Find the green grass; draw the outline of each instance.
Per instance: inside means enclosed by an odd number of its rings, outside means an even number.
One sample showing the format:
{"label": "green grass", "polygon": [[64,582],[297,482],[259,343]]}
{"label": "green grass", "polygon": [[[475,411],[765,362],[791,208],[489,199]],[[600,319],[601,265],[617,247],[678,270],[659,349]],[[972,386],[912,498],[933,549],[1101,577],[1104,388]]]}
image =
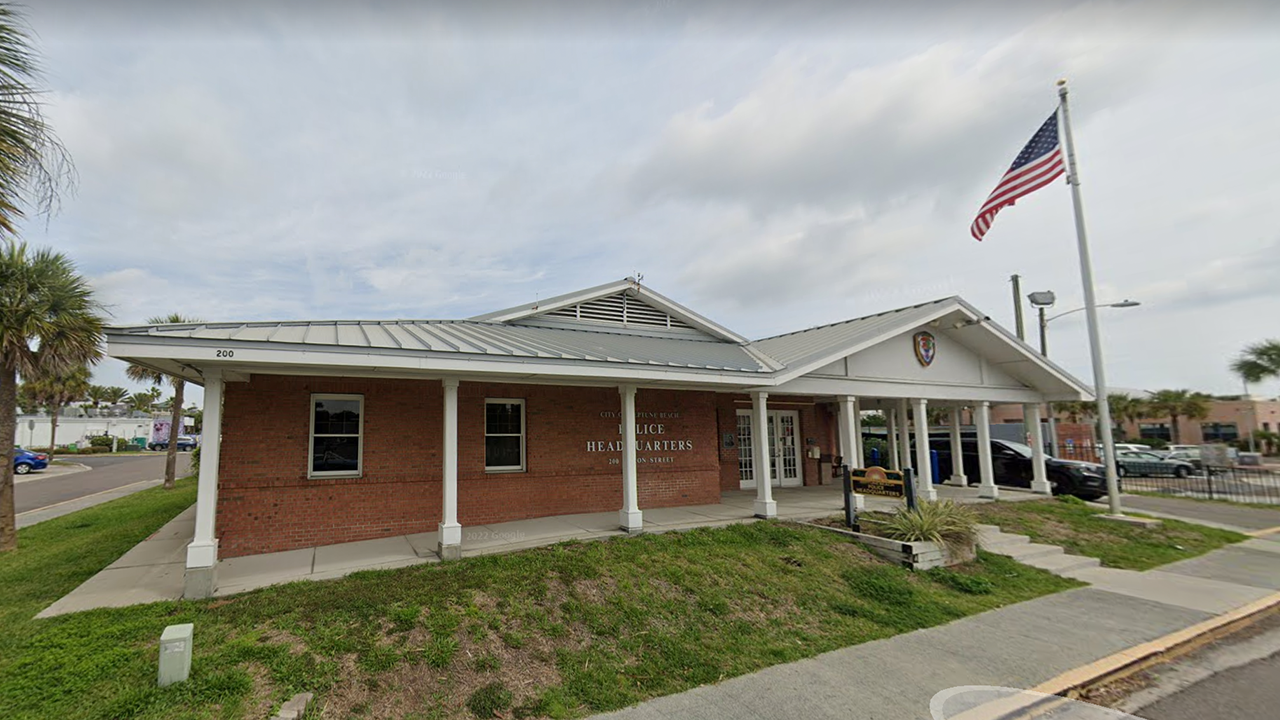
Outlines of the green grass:
{"label": "green grass", "polygon": [[996,525],[1006,532],[1027,535],[1035,542],[1062,546],[1069,553],[1099,558],[1105,566],[1137,570],[1144,570],[1196,556],[1229,544],[1246,540],[1246,536],[1234,532],[1168,519],[1151,528],[1103,519],[1104,511],[1090,507],[1075,498],[984,504],[973,507],[981,522]]}
{"label": "green grass", "polygon": [[[176,491],[150,490],[22,531],[22,549],[0,559],[0,718],[263,718],[296,692],[315,691],[329,716],[473,717],[473,709],[505,708],[514,716],[580,717],[843,647],[936,624],[1079,585],[986,553],[963,567],[915,574],[880,562],[839,535],[815,528],[770,522],[550,547],[396,570],[363,572],[336,581],[294,583],[214,601],[182,601],[100,610],[37,621],[30,616],[167,521],[192,500],[194,485],[185,480]],[[158,637],[166,624],[195,622],[192,680],[166,689],[155,688]]]}

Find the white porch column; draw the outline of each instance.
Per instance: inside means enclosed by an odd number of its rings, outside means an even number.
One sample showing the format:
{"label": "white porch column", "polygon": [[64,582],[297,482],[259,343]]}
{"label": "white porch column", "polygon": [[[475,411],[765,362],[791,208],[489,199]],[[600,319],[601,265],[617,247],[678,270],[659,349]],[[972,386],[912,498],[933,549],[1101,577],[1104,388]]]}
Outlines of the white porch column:
{"label": "white porch column", "polygon": [[1024,404],[1024,423],[1028,426],[1033,453],[1032,463],[1033,475],[1031,490],[1036,493],[1051,495],[1052,490],[1047,478],[1045,459],[1044,440],[1041,422],[1040,404]]}
{"label": "white porch column", "polygon": [[932,466],[930,450],[927,407],[927,400],[923,398],[916,398],[915,403],[915,419],[914,423],[916,450],[916,467],[917,495],[918,499],[933,501],[937,499],[937,492],[933,485]]}
{"label": "white porch column", "polygon": [[754,509],[755,516],[763,518],[773,518],[777,516],[776,503],[772,497],[771,455],[769,447],[767,392],[760,391],[751,393],[753,405],[753,473],[755,478],[757,493]]}
{"label": "white porch column", "polygon": [[442,379],[444,399],[443,434],[443,493],[442,520],[438,527],[439,553],[441,559],[448,560],[461,558],[462,530],[457,518],[458,434],[458,394],[459,380],[452,378]]}
{"label": "white porch column", "polygon": [[622,399],[623,451],[622,465],[623,477],[623,506],[620,511],[620,528],[630,533],[640,533],[643,527],[642,513],[638,506],[637,466],[636,423],[635,401],[636,395],[636,386],[625,385],[618,387]]}
{"label": "white porch column", "polygon": [[980,484],[979,497],[994,499],[998,499],[998,489],[994,482],[994,471],[990,430],[990,402],[984,401],[977,404],[975,408],[975,423],[977,430],[977,439],[980,475]]}
{"label": "white porch column", "polygon": [[899,412],[899,423],[898,427],[899,435],[897,439],[900,448],[899,453],[901,465],[903,469],[912,467],[912,463],[910,447],[910,437],[909,412],[910,404],[909,400],[904,398],[899,400],[898,404]]}
{"label": "white porch column", "polygon": [[888,469],[893,470],[899,470],[901,466],[899,457],[898,428],[898,409],[890,407],[884,411],[887,425],[886,446]]}
{"label": "white porch column", "polygon": [[215,534],[220,454],[222,403],[224,384],[220,370],[205,370],[202,450],[198,481],[196,519],[193,539],[187,548],[184,588],[184,598],[197,599],[211,597],[216,587],[216,570],[218,554],[218,540]]}
{"label": "white porch column", "polygon": [[[850,469],[862,467],[863,463],[860,422],[857,399],[850,396],[840,396],[838,399],[840,408],[839,423],[841,450],[845,463]],[[865,507],[864,496],[854,493],[852,495],[855,509],[860,510]]]}
{"label": "white porch column", "polygon": [[1055,413],[1053,411],[1051,404],[1047,406],[1047,422],[1050,439],[1050,447],[1052,456],[1056,458],[1061,456],[1060,443],[1057,430]]}
{"label": "white porch column", "polygon": [[959,405],[952,407],[950,423],[950,440],[952,463],[952,473],[948,481],[949,485],[964,487],[969,483],[964,471],[963,448],[961,433],[962,409]]}

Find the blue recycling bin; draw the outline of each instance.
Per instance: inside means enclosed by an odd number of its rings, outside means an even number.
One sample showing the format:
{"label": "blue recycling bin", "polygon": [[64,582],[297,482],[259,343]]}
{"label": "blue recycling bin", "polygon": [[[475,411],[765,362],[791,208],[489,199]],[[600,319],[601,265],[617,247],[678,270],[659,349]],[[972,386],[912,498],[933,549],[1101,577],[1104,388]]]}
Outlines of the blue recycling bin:
{"label": "blue recycling bin", "polygon": [[941,477],[939,455],[937,450],[930,449],[930,459],[932,474],[932,481],[934,485],[942,484],[943,480]]}

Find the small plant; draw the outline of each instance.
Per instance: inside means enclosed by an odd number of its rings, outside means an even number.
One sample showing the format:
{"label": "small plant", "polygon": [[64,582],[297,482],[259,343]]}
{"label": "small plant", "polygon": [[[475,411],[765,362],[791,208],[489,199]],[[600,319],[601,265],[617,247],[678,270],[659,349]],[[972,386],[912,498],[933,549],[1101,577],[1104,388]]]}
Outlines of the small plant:
{"label": "small plant", "polygon": [[491,654],[486,654],[475,658],[473,662],[473,667],[475,671],[480,673],[495,672],[501,668],[501,662],[497,657]]}
{"label": "small plant", "polygon": [[492,718],[504,712],[510,708],[513,700],[513,694],[500,682],[493,682],[478,689],[471,694],[466,702],[467,707],[479,718]]}
{"label": "small plant", "polygon": [[452,637],[436,637],[431,640],[424,650],[424,660],[428,666],[437,669],[447,668],[452,662],[458,647],[458,641]]}
{"label": "small plant", "polygon": [[951,501],[929,502],[919,503],[916,510],[906,510],[896,513],[883,524],[882,531],[885,537],[905,542],[932,542],[958,548],[972,545],[976,538],[976,516],[968,509]]}

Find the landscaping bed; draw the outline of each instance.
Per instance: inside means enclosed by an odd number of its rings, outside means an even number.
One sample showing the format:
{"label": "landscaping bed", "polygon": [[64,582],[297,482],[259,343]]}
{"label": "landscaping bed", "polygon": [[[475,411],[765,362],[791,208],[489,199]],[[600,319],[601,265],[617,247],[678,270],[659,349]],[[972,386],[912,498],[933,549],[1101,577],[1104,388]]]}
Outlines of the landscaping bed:
{"label": "landscaping bed", "polygon": [[1092,507],[1077,499],[1063,496],[1053,499],[1007,503],[991,503],[971,506],[981,522],[998,526],[1003,532],[1027,535],[1034,542],[1061,546],[1069,553],[1099,558],[1105,566],[1137,570],[1143,570],[1200,555],[1223,546],[1248,539],[1239,533],[1168,519],[1153,528],[1100,518],[1106,512]]}
{"label": "landscaping bed", "polygon": [[[913,573],[881,561],[838,534],[796,524],[768,522],[556,546],[396,570],[363,572],[335,581],[295,583],[222,599],[106,609],[36,621],[31,616],[156,529],[191,502],[195,486],[185,480],[176,491],[150,490],[23,530],[18,554],[0,555],[0,718],[263,718],[296,692],[315,691],[318,699],[308,717],[448,718],[485,717],[580,717],[878,638],[929,626],[1078,585],[992,554],[953,568]],[[163,689],[155,687],[157,640],[166,624],[195,623],[191,681]]]}

